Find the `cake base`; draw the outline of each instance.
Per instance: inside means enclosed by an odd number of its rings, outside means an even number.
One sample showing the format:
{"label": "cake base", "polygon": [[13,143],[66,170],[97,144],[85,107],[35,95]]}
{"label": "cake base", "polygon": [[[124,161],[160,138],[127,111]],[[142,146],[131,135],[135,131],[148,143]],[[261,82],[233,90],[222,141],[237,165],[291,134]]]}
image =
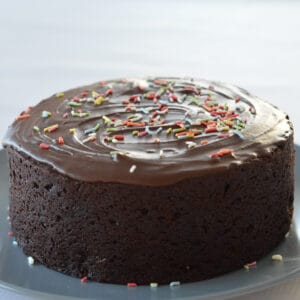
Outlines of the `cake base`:
{"label": "cake base", "polygon": [[292,136],[286,141],[280,143],[269,153],[223,170],[184,180],[175,184],[155,187],[117,183],[91,183],[75,180],[59,173],[45,164],[38,162],[13,148],[7,146],[10,168],[10,215],[13,231],[18,242],[26,254],[48,267],[76,277],[86,276],[90,279],[101,282],[120,283],[135,282],[139,284],[149,284],[150,282],[167,283],[171,281],[191,282],[210,278],[240,268],[245,264],[259,259],[273,249],[284,237],[290,226],[293,208],[293,176],[294,154]]}

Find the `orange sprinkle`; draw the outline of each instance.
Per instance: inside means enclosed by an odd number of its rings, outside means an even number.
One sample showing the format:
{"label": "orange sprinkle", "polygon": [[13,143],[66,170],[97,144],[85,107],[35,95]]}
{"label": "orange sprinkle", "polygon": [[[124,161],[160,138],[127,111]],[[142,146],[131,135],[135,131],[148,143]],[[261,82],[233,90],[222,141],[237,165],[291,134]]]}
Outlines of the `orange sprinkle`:
{"label": "orange sprinkle", "polygon": [[215,158],[224,156],[225,155],[229,155],[233,153],[233,149],[223,148],[221,149],[217,152],[213,153],[209,156],[211,156],[211,158]]}
{"label": "orange sprinkle", "polygon": [[29,114],[25,113],[20,115],[17,117],[17,120],[20,120],[27,119],[31,116]]}

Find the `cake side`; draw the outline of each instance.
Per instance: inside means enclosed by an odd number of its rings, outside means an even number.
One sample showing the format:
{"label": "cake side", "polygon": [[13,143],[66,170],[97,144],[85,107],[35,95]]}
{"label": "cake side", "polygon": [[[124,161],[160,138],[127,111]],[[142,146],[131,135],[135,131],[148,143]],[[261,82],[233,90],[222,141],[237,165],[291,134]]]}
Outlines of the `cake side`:
{"label": "cake side", "polygon": [[10,146],[6,148],[8,153],[10,169],[10,217],[13,231],[17,240],[27,255],[31,255],[39,262],[54,269],[76,277],[88,276],[92,280],[104,282],[119,283],[136,282],[140,284],[147,284],[151,282],[167,283],[174,280],[185,282],[206,279],[241,267],[246,263],[259,259],[273,249],[284,237],[290,228],[293,206],[293,177],[294,155],[293,139],[291,134],[288,139],[274,145],[271,151],[249,159],[240,165],[232,165],[226,169],[218,169],[213,173],[203,173],[198,176],[183,180],[172,185],[155,186],[132,185],[121,183],[85,182],[62,175],[46,164],[39,162]]}

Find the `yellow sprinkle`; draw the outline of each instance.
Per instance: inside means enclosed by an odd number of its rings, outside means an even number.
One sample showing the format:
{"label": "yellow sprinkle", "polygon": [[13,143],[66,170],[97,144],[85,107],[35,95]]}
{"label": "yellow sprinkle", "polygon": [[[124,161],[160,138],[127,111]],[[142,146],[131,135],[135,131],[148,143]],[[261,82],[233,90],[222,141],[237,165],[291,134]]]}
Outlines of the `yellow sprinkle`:
{"label": "yellow sprinkle", "polygon": [[170,134],[172,132],[172,128],[171,127],[167,129],[166,132],[168,134]]}
{"label": "yellow sprinkle", "polygon": [[105,101],[103,97],[101,96],[97,97],[94,101],[95,106],[96,105],[100,105]]}
{"label": "yellow sprinkle", "polygon": [[277,261],[282,261],[283,259],[282,255],[278,254],[274,254],[276,255],[272,255],[272,260]]}
{"label": "yellow sprinkle", "polygon": [[69,131],[69,133],[74,134],[75,132],[75,128],[70,128]]}
{"label": "yellow sprinkle", "polygon": [[57,124],[44,128],[44,131],[45,133],[50,132],[48,133],[55,131],[57,128],[58,130],[59,125]]}
{"label": "yellow sprinkle", "polygon": [[57,98],[61,98],[64,97],[64,93],[57,93],[56,96]]}
{"label": "yellow sprinkle", "polygon": [[154,288],[158,287],[158,283],[154,282],[152,283],[150,283],[150,287],[153,288]]}
{"label": "yellow sprinkle", "polygon": [[139,131],[135,130],[133,132],[132,130],[132,135],[136,136],[137,134],[138,136]]}

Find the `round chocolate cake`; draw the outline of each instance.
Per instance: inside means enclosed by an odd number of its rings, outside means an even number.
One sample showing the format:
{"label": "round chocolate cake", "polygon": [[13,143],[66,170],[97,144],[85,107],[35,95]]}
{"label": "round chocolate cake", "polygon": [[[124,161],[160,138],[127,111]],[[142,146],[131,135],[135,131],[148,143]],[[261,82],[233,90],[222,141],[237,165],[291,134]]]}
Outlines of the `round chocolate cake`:
{"label": "round chocolate cake", "polygon": [[293,210],[293,174],[294,160],[293,129],[287,115],[276,108],[241,89],[227,84],[202,80],[171,78],[148,78],[144,79],[124,79],[101,82],[59,93],[22,112],[9,129],[4,142],[8,154],[10,171],[10,221],[15,238],[26,254],[48,267],[73,276],[84,277],[100,282],[121,283],[134,282],[138,284],[198,281],[240,268],[244,265],[257,260],[272,250],[284,237],[290,227]]}

